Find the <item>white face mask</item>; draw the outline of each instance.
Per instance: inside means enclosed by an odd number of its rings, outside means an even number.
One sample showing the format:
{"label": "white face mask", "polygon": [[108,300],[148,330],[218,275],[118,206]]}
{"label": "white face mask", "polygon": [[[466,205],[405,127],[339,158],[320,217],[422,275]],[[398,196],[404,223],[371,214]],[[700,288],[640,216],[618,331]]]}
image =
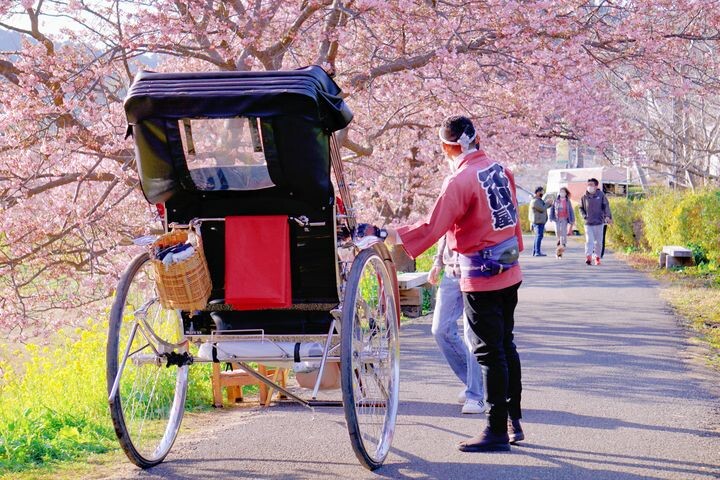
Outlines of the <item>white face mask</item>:
{"label": "white face mask", "polygon": [[596,192],[597,188],[598,187],[592,186],[588,186],[587,188],[587,192],[591,194],[594,194]]}
{"label": "white face mask", "polygon": [[561,191],[560,190],[559,195],[561,198],[565,198],[566,197],[566,193],[565,191]]}

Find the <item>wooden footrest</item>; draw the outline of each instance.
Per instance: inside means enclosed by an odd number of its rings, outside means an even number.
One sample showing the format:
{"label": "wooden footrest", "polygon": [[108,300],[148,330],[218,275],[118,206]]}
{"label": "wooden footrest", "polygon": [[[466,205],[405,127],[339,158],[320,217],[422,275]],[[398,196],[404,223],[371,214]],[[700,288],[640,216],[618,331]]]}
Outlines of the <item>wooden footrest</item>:
{"label": "wooden footrest", "polygon": [[[260,404],[267,406],[270,402],[273,391],[266,385],[234,363],[232,370],[221,371],[220,363],[213,363],[211,380],[213,395],[213,405],[218,408],[224,406],[223,400],[222,389],[225,388],[227,396],[228,403],[241,402],[243,399],[242,387],[248,385],[257,385],[259,388],[259,398]],[[288,374],[286,369],[270,367],[260,364],[257,372],[277,382],[285,388]]]}

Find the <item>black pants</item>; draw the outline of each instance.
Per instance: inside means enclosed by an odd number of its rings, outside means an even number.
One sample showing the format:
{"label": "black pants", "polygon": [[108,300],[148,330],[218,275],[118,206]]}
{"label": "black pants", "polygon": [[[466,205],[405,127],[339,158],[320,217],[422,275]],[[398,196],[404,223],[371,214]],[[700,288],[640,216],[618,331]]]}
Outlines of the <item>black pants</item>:
{"label": "black pants", "polygon": [[521,366],[519,356],[513,340],[514,312],[518,299],[519,283],[501,290],[481,292],[463,292],[464,307],[472,332],[471,339],[474,349],[474,353],[482,369],[486,392],[486,402],[489,406],[489,427],[493,432],[500,433],[507,431],[507,418],[521,419]]}

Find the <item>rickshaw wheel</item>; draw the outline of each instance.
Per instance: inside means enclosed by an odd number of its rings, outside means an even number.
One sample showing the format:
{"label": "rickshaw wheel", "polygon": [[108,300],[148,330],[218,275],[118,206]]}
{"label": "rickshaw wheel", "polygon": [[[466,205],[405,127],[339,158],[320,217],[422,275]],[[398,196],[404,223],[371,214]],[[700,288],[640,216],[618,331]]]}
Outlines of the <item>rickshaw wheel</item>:
{"label": "rickshaw wheel", "polygon": [[353,449],[358,459],[366,468],[373,470],[381,466],[389,451],[394,432],[399,398],[399,341],[396,291],[380,247],[376,245],[359,253],[353,262],[347,282],[343,304],[341,336],[341,358],[343,403],[346,421]]}
{"label": "rickshaw wheel", "polygon": [[[106,353],[107,383],[112,421],[121,446],[130,460],[140,468],[149,468],[162,462],[172,446],[179,430],[183,415],[188,382],[188,365],[191,361],[179,311],[163,309],[157,298],[153,269],[148,254],[144,253],[136,257],[130,264],[120,280],[110,314],[108,342]],[[118,382],[117,396],[111,397],[116,377]]]}

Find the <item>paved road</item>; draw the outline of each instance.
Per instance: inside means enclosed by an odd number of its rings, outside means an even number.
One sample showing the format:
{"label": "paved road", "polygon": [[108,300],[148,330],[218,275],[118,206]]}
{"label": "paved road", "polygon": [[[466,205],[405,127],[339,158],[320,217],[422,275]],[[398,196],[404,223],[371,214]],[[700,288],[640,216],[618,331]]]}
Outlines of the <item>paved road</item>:
{"label": "paved road", "polygon": [[720,397],[710,389],[718,377],[692,358],[685,335],[659,297],[654,283],[611,257],[601,267],[587,267],[582,260],[579,242],[575,241],[564,259],[523,257],[525,277],[517,313],[517,342],[523,363],[526,442],[507,453],[460,453],[454,444],[482,429],[482,420],[476,416],[462,416],[455,401],[460,385],[443,361],[430,336],[429,317],[402,327],[401,402],[395,441],[385,466],[372,474],[357,464],[348,440],[341,409],[317,409],[314,413],[290,403],[261,411],[229,409],[213,414],[212,426],[183,433],[165,463],[145,473],[127,465],[112,471],[111,479],[222,479],[258,478],[275,479],[386,478],[579,479],[720,479]]}

